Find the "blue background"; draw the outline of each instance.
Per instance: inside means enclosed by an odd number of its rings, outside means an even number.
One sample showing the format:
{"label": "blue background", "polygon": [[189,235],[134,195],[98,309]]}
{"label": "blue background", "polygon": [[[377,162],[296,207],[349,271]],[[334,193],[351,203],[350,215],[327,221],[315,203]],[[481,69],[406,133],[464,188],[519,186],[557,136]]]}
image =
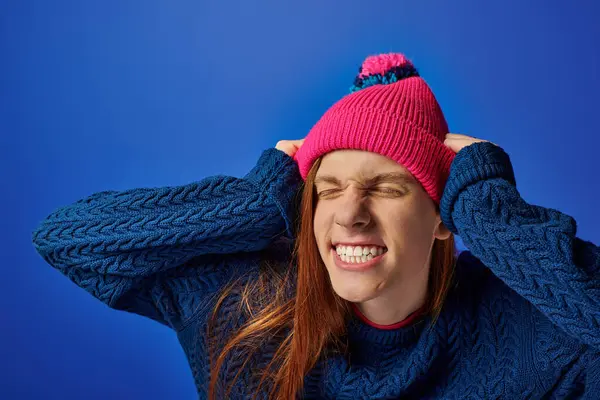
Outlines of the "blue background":
{"label": "blue background", "polygon": [[520,192],[528,202],[562,210],[578,220],[580,237],[600,243],[598,205],[600,54],[599,6],[593,1],[370,1],[130,1],[0,1],[0,164],[3,256],[0,283],[0,399],[192,399],[196,396],[190,369],[172,331],[139,316],[109,310],[43,262],[29,241],[35,225],[54,209],[101,190],[184,184],[214,174],[242,175],[253,166],[261,151],[282,139],[302,138],[328,106],[346,94],[365,55],[396,50],[407,54],[433,88],[447,116],[452,131],[489,139],[505,148],[513,160]]}

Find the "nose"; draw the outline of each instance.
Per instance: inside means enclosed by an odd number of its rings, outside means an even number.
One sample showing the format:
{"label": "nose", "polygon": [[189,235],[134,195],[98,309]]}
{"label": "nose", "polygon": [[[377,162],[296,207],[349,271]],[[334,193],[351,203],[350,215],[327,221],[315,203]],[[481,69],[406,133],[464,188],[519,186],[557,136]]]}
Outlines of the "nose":
{"label": "nose", "polygon": [[371,217],[366,203],[366,199],[359,189],[353,188],[347,188],[343,196],[339,198],[340,201],[336,208],[334,220],[336,224],[348,229],[363,229],[369,225],[371,221]]}

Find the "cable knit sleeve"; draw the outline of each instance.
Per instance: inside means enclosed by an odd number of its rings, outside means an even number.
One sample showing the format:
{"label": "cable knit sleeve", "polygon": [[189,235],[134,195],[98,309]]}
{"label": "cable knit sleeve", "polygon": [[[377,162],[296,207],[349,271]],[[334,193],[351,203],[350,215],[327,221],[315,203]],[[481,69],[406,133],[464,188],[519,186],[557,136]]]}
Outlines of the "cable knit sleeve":
{"label": "cable knit sleeve", "polygon": [[[276,149],[269,149],[263,152],[258,162],[251,172],[242,178],[215,176],[181,186],[98,192],[67,206],[57,209],[37,226],[32,237],[34,246],[43,259],[93,295],[112,307],[134,311],[165,323],[162,313],[152,308],[152,298],[162,297],[157,291],[157,278],[175,274],[181,277],[186,273],[172,271],[187,263],[197,266],[199,258],[215,259],[214,255],[262,251],[281,236],[291,238],[294,213],[294,197],[301,180],[296,164],[291,157]],[[206,274],[216,273],[213,263],[204,267]],[[124,299],[135,300],[138,304],[123,304]]]}
{"label": "cable knit sleeve", "polygon": [[486,142],[473,144],[460,150],[452,165],[449,179],[444,192],[440,206],[441,217],[445,225],[454,233],[459,234],[473,255],[479,259],[497,276],[511,288],[531,303],[563,331],[585,344],[600,350],[600,251],[597,245],[576,237],[576,224],[573,218],[555,210],[529,204],[523,200],[517,190],[513,170],[508,156],[500,147]]}

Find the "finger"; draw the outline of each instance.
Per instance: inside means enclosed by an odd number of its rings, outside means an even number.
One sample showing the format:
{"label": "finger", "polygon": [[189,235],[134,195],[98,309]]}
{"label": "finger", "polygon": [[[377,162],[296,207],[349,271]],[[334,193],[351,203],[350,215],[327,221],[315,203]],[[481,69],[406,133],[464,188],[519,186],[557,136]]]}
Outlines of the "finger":
{"label": "finger", "polygon": [[448,133],[446,136],[446,138],[457,139],[475,139],[474,137],[463,134],[452,133]]}
{"label": "finger", "polygon": [[450,139],[446,139],[444,140],[444,144],[458,146],[464,146],[468,144],[473,143],[473,141],[472,139],[460,138],[452,138]]}
{"label": "finger", "polygon": [[446,138],[445,141],[462,142],[471,142],[476,140],[478,139],[463,137],[455,137],[451,138]]}
{"label": "finger", "polygon": [[466,143],[465,141],[447,140],[443,143],[446,145],[450,147],[461,147],[466,145]]}

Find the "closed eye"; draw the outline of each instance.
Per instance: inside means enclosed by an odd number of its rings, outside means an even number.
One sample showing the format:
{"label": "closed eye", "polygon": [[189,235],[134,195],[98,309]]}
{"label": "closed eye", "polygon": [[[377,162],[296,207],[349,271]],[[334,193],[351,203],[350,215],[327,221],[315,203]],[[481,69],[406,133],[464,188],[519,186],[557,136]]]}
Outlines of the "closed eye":
{"label": "closed eye", "polygon": [[318,195],[318,197],[323,197],[330,196],[335,193],[337,192],[341,192],[341,190],[339,189],[326,189],[328,190],[323,190],[317,193]]}
{"label": "closed eye", "polygon": [[404,195],[404,192],[400,190],[396,189],[383,187],[384,188],[376,188],[375,190],[376,192],[388,195],[400,196]]}
{"label": "closed eye", "polygon": [[[363,189],[364,192],[369,192],[381,195],[390,196],[402,196],[406,193],[404,191],[392,188],[386,187],[378,187],[380,188]],[[326,197],[338,194],[343,191],[340,189],[327,189],[321,191],[317,193],[319,197]],[[370,193],[365,193],[368,194]]]}

